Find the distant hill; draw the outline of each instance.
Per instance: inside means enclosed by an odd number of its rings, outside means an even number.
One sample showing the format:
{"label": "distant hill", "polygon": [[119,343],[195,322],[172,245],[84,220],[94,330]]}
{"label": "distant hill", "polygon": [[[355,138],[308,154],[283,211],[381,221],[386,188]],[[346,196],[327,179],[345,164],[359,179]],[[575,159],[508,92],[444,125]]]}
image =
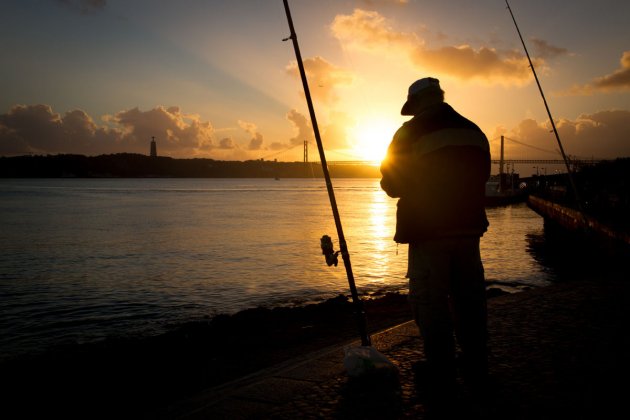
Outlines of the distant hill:
{"label": "distant hill", "polygon": [[[28,178],[39,177],[43,178],[78,177],[84,178],[137,177],[213,178],[304,178],[323,177],[320,162],[282,162],[258,160],[242,161],[224,161],[200,158],[194,159],[176,159],[168,157],[151,157],[139,154],[121,153],[108,155],[91,156],[64,154],[57,155],[35,156],[0,157],[0,177]],[[344,178],[362,178],[381,177],[378,167],[370,165],[350,164],[328,165],[331,177]]]}

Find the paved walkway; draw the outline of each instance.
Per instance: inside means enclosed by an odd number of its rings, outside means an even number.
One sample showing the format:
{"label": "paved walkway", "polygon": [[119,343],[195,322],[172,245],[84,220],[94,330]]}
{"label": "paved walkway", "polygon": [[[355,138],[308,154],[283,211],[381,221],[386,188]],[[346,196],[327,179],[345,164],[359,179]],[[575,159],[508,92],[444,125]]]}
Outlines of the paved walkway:
{"label": "paved walkway", "polygon": [[[630,279],[621,280],[577,281],[494,298],[489,301],[490,365],[493,389],[486,394],[484,402],[472,398],[461,383],[461,394],[457,402],[461,418],[518,419],[593,419],[626,418],[628,386],[630,330],[622,320],[630,319]],[[422,356],[420,339],[414,323],[406,323],[372,336],[373,345],[399,367],[398,381],[350,380],[343,369],[343,345],[316,352],[205,392],[170,409],[164,418],[199,419],[296,419],[300,418],[379,419],[429,418],[426,411],[426,388],[410,366]]]}

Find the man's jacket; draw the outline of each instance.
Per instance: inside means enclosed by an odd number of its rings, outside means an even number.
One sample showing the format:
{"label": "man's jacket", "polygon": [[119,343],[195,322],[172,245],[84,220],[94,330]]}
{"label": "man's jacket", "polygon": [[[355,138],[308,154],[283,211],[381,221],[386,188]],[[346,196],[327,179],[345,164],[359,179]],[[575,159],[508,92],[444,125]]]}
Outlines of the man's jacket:
{"label": "man's jacket", "polygon": [[473,123],[459,114],[448,104],[440,103],[413,117],[397,131],[388,149],[387,155],[381,166],[382,179],[380,185],[389,196],[398,198],[396,234],[394,240],[400,243],[411,243],[427,239],[451,236],[481,236],[487,229],[488,223],[485,212],[485,184],[490,174],[490,157],[488,140],[481,130]]}

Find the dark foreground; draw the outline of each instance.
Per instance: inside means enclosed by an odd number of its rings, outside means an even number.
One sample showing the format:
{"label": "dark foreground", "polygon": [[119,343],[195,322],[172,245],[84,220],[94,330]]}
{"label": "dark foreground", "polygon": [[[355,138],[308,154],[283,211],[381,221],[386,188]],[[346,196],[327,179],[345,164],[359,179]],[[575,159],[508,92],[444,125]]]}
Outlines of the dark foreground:
{"label": "dark foreground", "polygon": [[[405,322],[374,336],[373,344],[399,368],[398,378],[350,379],[344,372],[342,343],[353,341],[353,318],[342,315],[348,309],[339,299],[329,302],[326,311],[337,322],[288,327],[306,315],[296,315],[285,325],[264,328],[272,311],[252,311],[237,332],[223,335],[225,343],[211,342],[206,334],[194,330],[209,328],[197,325],[179,330],[176,337],[161,337],[138,343],[110,343],[91,350],[76,350],[2,367],[1,418],[164,418],[208,419],[225,418],[316,418],[373,419],[429,418],[431,384],[411,365],[422,357],[421,342],[414,322]],[[626,409],[627,378],[630,373],[630,333],[626,320],[630,318],[630,282],[622,272],[489,299],[490,360],[491,382],[487,391],[477,395],[460,382],[450,414],[462,418],[511,419],[572,419],[615,418]],[[404,296],[392,296],[382,309],[405,308]],[[373,321],[379,318],[376,307],[368,307]],[[399,321],[407,319],[407,314],[401,309]],[[335,305],[345,309],[335,315]]]}
{"label": "dark foreground", "polygon": [[[357,335],[353,307],[344,295],[322,303],[296,308],[254,309],[243,311],[231,316],[220,315],[209,321],[186,324],[160,336],[138,339],[114,338],[98,343],[60,347],[39,355],[10,359],[0,364],[0,418],[28,418],[57,415],[63,418],[120,417],[120,412],[131,418],[162,411],[177,400],[191,396],[200,391],[327,346],[354,339]],[[365,306],[370,315],[369,324],[371,333],[411,319],[405,296],[398,294],[386,294],[365,302]]]}
{"label": "dark foreground", "polygon": [[630,334],[625,320],[630,318],[630,283],[625,279],[600,278],[588,281],[578,281],[491,299],[489,304],[490,356],[491,383],[482,391],[468,388],[460,381],[453,400],[446,406],[435,407],[430,385],[420,370],[412,368],[413,363],[422,358],[420,338],[412,321],[375,335],[374,346],[383,352],[399,369],[399,377],[383,376],[350,379],[342,369],[343,352],[341,346],[300,359],[289,365],[210,390],[162,412],[160,418],[206,419],[261,418],[287,419],[306,418],[368,419],[443,418],[481,419],[596,419],[623,418],[626,411],[627,378],[630,371]]}

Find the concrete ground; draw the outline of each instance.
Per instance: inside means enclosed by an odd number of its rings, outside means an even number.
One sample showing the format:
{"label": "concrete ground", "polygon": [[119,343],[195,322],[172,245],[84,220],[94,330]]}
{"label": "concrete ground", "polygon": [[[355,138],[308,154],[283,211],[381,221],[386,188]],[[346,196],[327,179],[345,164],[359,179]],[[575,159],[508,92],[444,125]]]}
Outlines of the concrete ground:
{"label": "concrete ground", "polygon": [[[521,419],[587,419],[629,418],[626,400],[630,388],[628,384],[630,331],[624,320],[630,319],[630,279],[618,278],[571,282],[494,298],[489,300],[490,362],[491,388],[477,396],[459,382],[458,396],[445,417],[456,414],[458,418]],[[439,418],[441,413],[427,410],[429,384],[423,381],[422,374],[412,368],[412,364],[423,357],[421,341],[416,326],[411,321],[372,336],[373,346],[383,353],[398,367],[399,375],[395,380],[390,377],[350,379],[343,367],[344,347],[359,343],[345,343],[297,358],[249,376],[206,391],[171,407],[159,417],[183,419],[295,419],[299,418],[376,419]]]}

